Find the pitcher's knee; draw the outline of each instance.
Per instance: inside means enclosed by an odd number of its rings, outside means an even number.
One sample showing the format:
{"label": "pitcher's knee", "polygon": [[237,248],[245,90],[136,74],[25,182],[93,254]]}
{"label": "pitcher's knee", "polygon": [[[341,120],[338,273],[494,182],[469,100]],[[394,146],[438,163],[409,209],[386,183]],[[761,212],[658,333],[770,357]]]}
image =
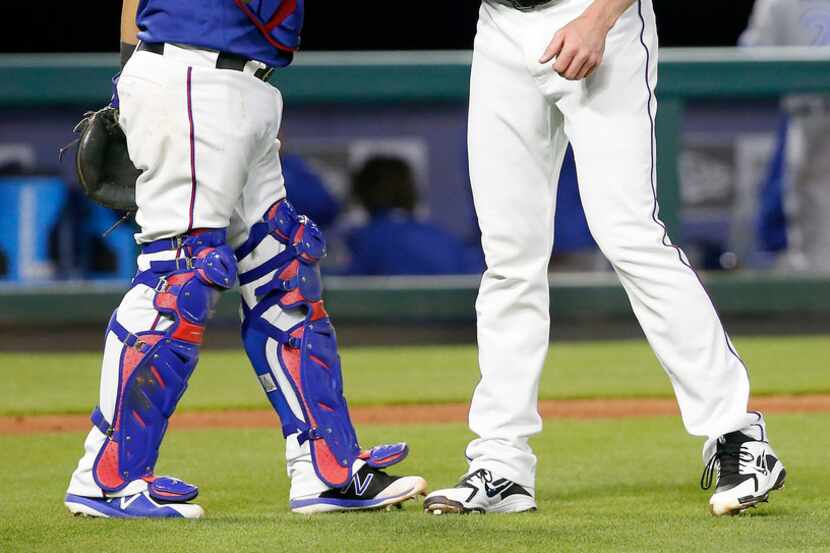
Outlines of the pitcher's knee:
{"label": "pitcher's knee", "polygon": [[541,275],[546,275],[551,253],[550,243],[540,244],[538,238],[528,237],[527,242],[523,244],[503,244],[499,248],[485,247],[485,255],[486,267],[485,276],[501,281],[513,281],[517,282],[537,280]]}
{"label": "pitcher's knee", "polygon": [[654,264],[675,264],[685,259],[680,250],[671,244],[668,238],[661,232],[636,233],[626,232],[609,233],[602,235],[595,235],[594,237],[601,251],[610,264],[617,269],[623,269]]}

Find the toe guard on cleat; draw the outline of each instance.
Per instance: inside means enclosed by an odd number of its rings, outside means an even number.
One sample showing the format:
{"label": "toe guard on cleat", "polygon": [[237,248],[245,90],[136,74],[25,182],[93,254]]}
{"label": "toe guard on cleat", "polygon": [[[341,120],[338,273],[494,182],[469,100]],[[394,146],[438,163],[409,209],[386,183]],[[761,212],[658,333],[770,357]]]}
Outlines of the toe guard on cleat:
{"label": "toe guard on cleat", "polygon": [[199,490],[197,486],[169,476],[162,476],[154,478],[149,484],[148,491],[150,496],[157,501],[169,503],[184,503],[196,498],[199,494]]}
{"label": "toe guard on cleat", "polygon": [[365,461],[370,467],[381,469],[388,467],[401,462],[408,456],[409,450],[408,445],[403,442],[398,443],[378,445],[367,451],[365,450],[361,451],[359,458]]}

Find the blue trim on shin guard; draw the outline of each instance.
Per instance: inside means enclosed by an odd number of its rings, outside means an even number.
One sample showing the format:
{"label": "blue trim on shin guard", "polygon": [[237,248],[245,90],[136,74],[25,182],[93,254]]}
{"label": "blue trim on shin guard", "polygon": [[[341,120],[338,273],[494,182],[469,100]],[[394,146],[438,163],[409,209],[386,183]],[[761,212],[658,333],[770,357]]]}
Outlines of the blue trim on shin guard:
{"label": "blue trim on shin guard", "polygon": [[267,398],[278,415],[281,422],[282,432],[285,437],[301,432],[307,425],[300,419],[295,416],[284,395],[281,391],[268,362],[267,347],[268,340],[273,337],[261,331],[252,331],[249,327],[249,321],[263,320],[258,317],[249,315],[250,311],[243,303],[244,318],[245,322],[242,328],[242,336],[245,349],[254,370]]}

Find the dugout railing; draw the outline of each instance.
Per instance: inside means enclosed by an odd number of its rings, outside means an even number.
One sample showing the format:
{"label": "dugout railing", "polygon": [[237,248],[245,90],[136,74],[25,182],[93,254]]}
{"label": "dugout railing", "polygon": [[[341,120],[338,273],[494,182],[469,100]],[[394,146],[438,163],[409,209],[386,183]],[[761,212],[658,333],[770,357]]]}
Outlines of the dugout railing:
{"label": "dugout railing", "polygon": [[[703,99],[770,99],[794,93],[830,93],[830,50],[789,48],[761,49],[716,48],[712,49],[661,49],[660,56],[658,95],[660,102],[657,121],[659,193],[662,217],[671,231],[678,229],[680,194],[678,166],[684,108],[688,101]],[[466,103],[471,56],[470,52],[412,52],[304,53],[291,68],[279,72],[273,79],[291,105],[443,103]],[[408,278],[327,278],[328,303],[340,320],[366,321],[389,320],[464,322],[473,320],[477,278],[454,277],[425,280]],[[0,55],[0,110],[54,106],[97,106],[103,102],[118,61],[115,55],[78,54]],[[830,276],[792,276],[776,273],[738,272],[705,276],[706,284],[723,314],[742,316],[781,314],[830,315]],[[122,291],[122,286],[76,283],[57,285],[53,283],[36,287],[0,286],[0,322],[36,322],[40,320],[75,322],[94,320],[106,316]],[[551,281],[553,303],[558,315],[617,315],[629,312],[626,299],[613,274],[553,275]],[[227,298],[219,304],[220,315],[235,316],[236,304]]]}

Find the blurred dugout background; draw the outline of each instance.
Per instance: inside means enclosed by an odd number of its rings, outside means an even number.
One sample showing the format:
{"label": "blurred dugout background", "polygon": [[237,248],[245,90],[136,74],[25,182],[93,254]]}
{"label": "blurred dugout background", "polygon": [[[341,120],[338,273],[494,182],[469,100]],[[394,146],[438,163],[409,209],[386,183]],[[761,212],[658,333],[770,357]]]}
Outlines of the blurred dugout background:
{"label": "blurred dugout background", "polygon": [[[348,341],[466,340],[472,337],[475,292],[483,263],[466,167],[466,94],[477,1],[456,0],[413,13],[403,22],[391,12],[366,14],[322,1],[309,6],[304,51],[293,66],[271,78],[287,99],[282,136],[288,198],[324,227],[331,247],[324,268],[331,309]],[[733,330],[801,332],[830,326],[830,94],[830,52],[830,0],[701,2],[692,7],[664,0],[655,0],[662,40],[658,115],[659,186],[661,213],[673,237],[705,273],[706,283]],[[121,215],[91,204],[78,191],[71,158],[58,162],[57,149],[73,139],[71,129],[83,111],[105,105],[116,64],[118,1],[102,6],[56,6],[47,13],[22,12],[19,17],[50,31],[38,37],[4,37],[0,68],[0,349],[21,347],[16,337],[31,335],[30,344],[73,346],[86,328],[98,331],[134,272],[134,227],[128,222],[101,236]],[[623,293],[593,242],[581,211],[573,159],[567,156],[560,183],[555,244],[551,265],[555,333],[576,336],[637,333]],[[236,302],[231,293],[219,304],[216,327],[232,333]],[[45,337],[36,330],[46,323],[67,331]],[[773,3],[784,5],[786,17],[774,11]]]}

